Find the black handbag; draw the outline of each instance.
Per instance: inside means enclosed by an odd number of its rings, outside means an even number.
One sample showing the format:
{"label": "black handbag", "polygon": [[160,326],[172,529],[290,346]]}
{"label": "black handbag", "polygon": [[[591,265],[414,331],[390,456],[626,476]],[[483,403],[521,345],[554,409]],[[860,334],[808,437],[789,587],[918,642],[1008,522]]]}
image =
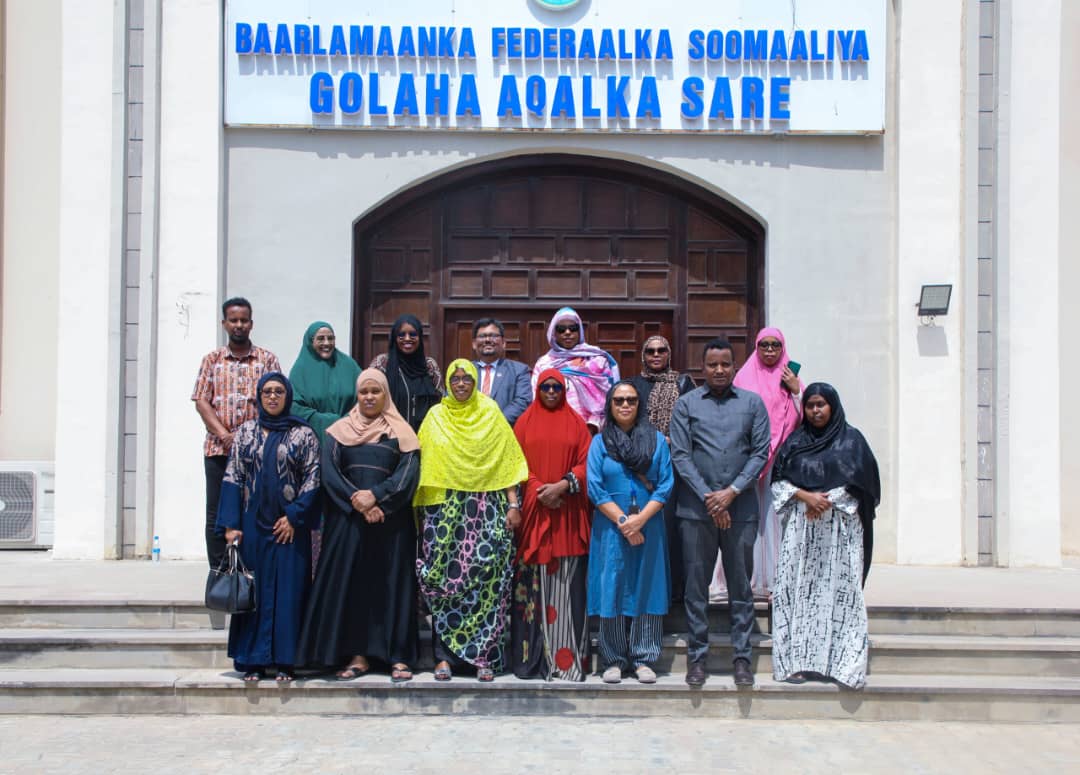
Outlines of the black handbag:
{"label": "black handbag", "polygon": [[228,544],[225,556],[218,568],[210,570],[206,583],[204,601],[207,609],[232,614],[239,614],[254,611],[256,606],[256,599],[254,574],[246,568],[241,558],[236,544]]}

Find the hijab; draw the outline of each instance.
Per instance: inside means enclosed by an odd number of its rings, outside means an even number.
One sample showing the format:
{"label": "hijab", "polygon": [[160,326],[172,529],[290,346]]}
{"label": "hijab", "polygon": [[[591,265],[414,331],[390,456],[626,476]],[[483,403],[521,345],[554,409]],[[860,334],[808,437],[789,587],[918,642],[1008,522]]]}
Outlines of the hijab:
{"label": "hijab", "polygon": [[398,411],[389,393],[389,386],[385,374],[377,368],[370,368],[361,372],[355,383],[354,397],[364,383],[375,382],[382,390],[385,397],[385,404],[382,412],[377,417],[369,418],[362,414],[358,400],[347,415],[330,426],[327,433],[341,444],[348,446],[357,446],[376,442],[385,437],[397,439],[400,452],[405,453],[419,449],[419,442],[415,433]]}
{"label": "hijab", "polygon": [[[657,430],[648,420],[639,402],[635,424],[627,433],[615,421],[612,408],[615,389],[623,385],[633,386],[631,382],[623,380],[615,384],[607,394],[605,405],[606,422],[602,430],[603,441],[609,457],[624,464],[644,483],[655,453],[657,444]],[[635,394],[639,395],[635,387]]]}
{"label": "hijab", "polygon": [[[747,389],[758,394],[765,404],[770,422],[770,463],[774,460],[779,448],[802,421],[801,413],[790,393],[780,381],[789,359],[783,334],[776,328],[764,328],[757,335],[753,354],[738,372],[733,383],[735,387]],[[767,337],[775,338],[782,344],[779,358],[774,366],[768,367],[763,363],[757,344]],[[768,462],[760,475],[765,475],[769,468]]]}
{"label": "hijab", "polygon": [[303,337],[300,351],[289,373],[289,377],[294,393],[294,410],[297,415],[308,422],[322,439],[328,427],[350,410],[356,403],[356,379],[361,370],[356,361],[336,347],[328,359],[321,358],[314,347],[314,337],[320,328],[326,328],[333,332],[332,326],[324,321],[315,321],[307,329]]}
{"label": "hijab", "polygon": [[446,373],[447,384],[454,373],[461,368],[477,383],[467,401],[458,401],[451,391],[427,414],[418,435],[422,451],[419,484],[413,505],[436,505],[446,500],[446,490],[469,492],[489,492],[503,490],[528,479],[528,466],[516,438],[497,403],[478,389],[477,369],[469,359],[458,358],[450,364]]}
{"label": "hijab", "polygon": [[[423,327],[419,319],[410,314],[403,314],[394,323],[389,334],[389,344],[387,355],[386,373],[390,387],[390,394],[395,406],[410,422],[419,425],[430,407],[436,403],[441,396],[430,376],[428,370],[423,338]],[[406,323],[415,329],[419,336],[417,349],[411,354],[407,355],[398,350],[397,337],[400,330]]]}
{"label": "hijab", "polygon": [[[547,369],[538,375],[538,387],[534,400],[514,425],[514,433],[528,464],[529,475],[522,499],[523,523],[519,531],[519,562],[546,565],[561,551],[587,554],[590,533],[589,510],[584,472],[591,436],[585,423],[566,401],[566,379],[558,369]],[[578,478],[582,491],[564,496],[562,507],[556,512],[542,505],[537,498],[538,488],[544,484],[558,481],[572,470]],[[563,386],[556,408],[549,408],[542,402],[539,385],[553,379]]]}
{"label": "hijab", "polygon": [[[290,414],[293,397],[293,389],[289,380],[281,372],[266,372],[258,381],[256,391],[258,412],[256,433],[266,430],[268,434],[264,441],[260,468],[253,484],[254,499],[258,507],[256,519],[258,525],[265,529],[272,529],[274,523],[283,515],[288,504],[283,495],[285,483],[278,462],[287,457],[287,449],[281,450],[286,445],[289,432],[296,427],[311,427],[302,419]],[[269,414],[262,405],[262,390],[268,382],[278,382],[285,388],[284,410],[275,416]]]}
{"label": "hijab", "polygon": [[[547,331],[547,338],[551,349],[539,359],[534,369],[534,375],[551,368],[558,368],[567,379],[566,399],[574,410],[588,423],[602,427],[604,420],[604,397],[619,379],[619,372],[616,360],[605,350],[585,343],[584,325],[581,318],[575,310],[567,306],[557,311],[550,321]],[[556,339],[556,327],[561,320],[570,320],[576,323],[579,329],[578,343],[572,348],[563,348]]]}
{"label": "hijab", "polygon": [[[641,377],[654,384],[648,398],[647,414],[650,423],[667,437],[674,405],[680,394],[678,385],[679,373],[670,367],[672,353],[670,344],[666,338],[660,335],[652,335],[643,344],[641,356],[642,366]],[[649,369],[645,356],[645,350],[654,342],[661,344],[668,349],[668,365],[663,371],[655,372]]]}
{"label": "hijab", "polygon": [[813,383],[803,391],[803,402],[814,396],[822,396],[831,408],[830,420],[823,429],[814,428],[805,418],[799,428],[789,436],[779,451],[773,473],[773,480],[785,479],[801,489],[817,492],[825,492],[843,485],[859,501],[859,514],[864,530],[864,583],[870,567],[873,542],[873,523],[876,508],[880,501],[880,481],[877,461],[862,434],[847,423],[845,413],[835,388],[825,383]]}

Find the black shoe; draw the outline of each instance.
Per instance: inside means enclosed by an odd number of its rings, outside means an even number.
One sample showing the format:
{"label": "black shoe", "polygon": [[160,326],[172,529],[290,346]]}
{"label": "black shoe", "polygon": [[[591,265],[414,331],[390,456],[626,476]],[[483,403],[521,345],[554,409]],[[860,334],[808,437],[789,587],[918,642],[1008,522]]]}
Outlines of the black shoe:
{"label": "black shoe", "polygon": [[734,684],[737,686],[753,686],[755,682],[754,676],[750,669],[749,659],[739,658],[734,661]]}
{"label": "black shoe", "polygon": [[689,663],[685,678],[686,683],[691,686],[701,686],[705,684],[706,678],[705,660],[698,660]]}

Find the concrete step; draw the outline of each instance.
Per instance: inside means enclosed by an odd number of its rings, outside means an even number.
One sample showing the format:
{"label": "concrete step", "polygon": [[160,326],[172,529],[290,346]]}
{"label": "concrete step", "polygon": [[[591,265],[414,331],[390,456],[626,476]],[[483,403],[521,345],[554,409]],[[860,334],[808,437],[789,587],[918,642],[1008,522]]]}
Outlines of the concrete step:
{"label": "concrete step", "polygon": [[[199,600],[133,600],[125,599],[15,600],[0,600],[0,628],[140,628],[191,629],[208,628],[211,623],[211,614]],[[214,614],[223,623],[226,617]]]}
{"label": "concrete step", "polygon": [[[940,635],[980,635],[1034,637],[1080,637],[1080,610],[1063,608],[998,608],[912,605],[908,606],[871,606],[867,607],[871,634]],[[200,629],[208,627],[211,621],[210,612],[197,600],[136,600],[119,598],[106,600],[0,599],[0,628],[118,628]],[[709,608],[710,630],[719,633],[730,631],[727,604],[712,604]],[[665,629],[670,632],[686,631],[684,610],[681,604],[675,604],[665,619]],[[756,631],[766,635],[770,630],[770,612],[767,602],[756,601]]]}
{"label": "concrete step", "polygon": [[1000,722],[1080,722],[1080,679],[977,676],[874,675],[864,690],[856,692],[828,684],[787,685],[761,677],[753,689],[736,689],[726,675],[713,675],[703,688],[687,688],[680,675],[662,675],[656,685],[646,687],[631,680],[609,687],[593,675],[583,684],[518,680],[504,675],[487,685],[460,676],[446,683],[435,682],[430,673],[421,673],[412,682],[394,685],[385,675],[370,675],[349,683],[304,678],[284,687],[267,680],[257,685],[244,685],[235,674],[221,671],[133,670],[17,670],[0,670],[0,714],[191,714],[386,715],[390,714],[549,715],[608,717],[703,716],[723,718],[794,719],[925,720]]}
{"label": "concrete step", "polygon": [[[26,669],[156,669],[226,669],[232,667],[226,653],[227,632],[214,630],[126,629],[8,629],[0,630],[0,667]],[[869,674],[980,675],[1035,675],[1080,678],[1080,638],[1035,638],[984,636],[873,635],[871,641]],[[669,633],[665,637],[658,669],[680,674],[686,672],[686,635]],[[716,633],[710,636],[710,664],[721,670],[732,663],[732,651],[726,634]],[[754,670],[765,675],[772,675],[771,638],[755,634]],[[419,668],[429,669],[434,665],[429,632],[422,632]]]}

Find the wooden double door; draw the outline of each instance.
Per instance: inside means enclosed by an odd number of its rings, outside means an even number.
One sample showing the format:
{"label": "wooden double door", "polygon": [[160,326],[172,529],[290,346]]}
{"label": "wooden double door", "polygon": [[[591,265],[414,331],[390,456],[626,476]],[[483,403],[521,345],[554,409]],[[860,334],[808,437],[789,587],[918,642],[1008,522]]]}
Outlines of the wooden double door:
{"label": "wooden double door", "polygon": [[648,336],[660,333],[672,342],[674,366],[699,376],[702,344],[718,335],[731,340],[739,363],[762,322],[763,234],[757,222],[724,202],[678,180],[636,166],[580,157],[538,156],[491,163],[452,173],[398,197],[355,224],[353,351],[363,363],[386,348],[389,329],[399,315],[410,312],[424,323],[426,350],[444,366],[455,357],[471,357],[471,326],[477,319],[494,316],[505,323],[508,356],[531,364],[550,347],[545,334],[552,316],[559,307],[573,306],[585,321],[587,341],[612,352],[626,376],[639,372],[641,346]]}

